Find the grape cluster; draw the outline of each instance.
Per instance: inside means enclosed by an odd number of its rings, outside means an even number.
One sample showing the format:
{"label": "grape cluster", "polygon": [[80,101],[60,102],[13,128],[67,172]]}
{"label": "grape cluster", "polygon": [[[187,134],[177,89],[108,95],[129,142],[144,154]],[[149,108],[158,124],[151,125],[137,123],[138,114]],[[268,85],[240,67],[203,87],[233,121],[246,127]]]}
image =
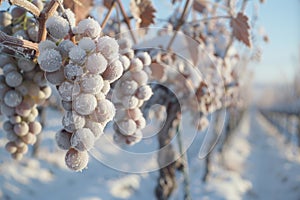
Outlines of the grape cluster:
{"label": "grape cluster", "polygon": [[148,79],[148,75],[145,71],[145,68],[151,64],[151,58],[148,53],[144,52],[140,52],[136,56],[133,50],[131,42],[127,38],[123,38],[118,40],[120,48],[120,52],[122,55],[120,59],[124,68],[125,73],[124,74],[117,83],[114,88],[113,97],[113,103],[117,109],[116,114],[114,118],[114,128],[115,132],[114,139],[116,143],[121,144],[125,144],[132,145],[138,142],[142,139],[142,134],[141,130],[146,126],[146,121],[140,108],[145,101],[149,100],[152,95],[152,91],[151,86],[147,85]]}
{"label": "grape cluster", "polygon": [[109,121],[113,119],[116,111],[113,103],[107,97],[111,84],[121,77],[124,68],[122,60],[119,54],[119,46],[116,40],[107,36],[100,37],[101,27],[95,20],[90,18],[80,21],[76,27],[72,30],[78,42],[75,44],[68,39],[64,39],[67,35],[69,31],[69,22],[64,20],[59,16],[52,16],[46,23],[46,27],[51,37],[62,39],[60,43],[55,43],[50,40],[45,40],[39,44],[40,55],[38,61],[40,68],[44,71],[46,79],[52,84],[56,86],[61,98],[61,103],[66,112],[63,117],[62,122],[64,128],[56,134],[56,139],[58,147],[67,151],[65,159],[66,164],[71,170],[79,171],[86,167],[88,162],[88,151],[92,148],[96,140],[103,134],[103,130]]}
{"label": "grape cluster", "polygon": [[13,158],[20,160],[28,150],[28,146],[27,145],[36,143],[37,135],[41,132],[42,128],[41,124],[36,120],[38,113],[37,106],[43,104],[47,98],[49,98],[51,94],[51,88],[47,84],[42,71],[39,68],[33,61],[22,58],[14,59],[8,55],[2,54],[0,59],[2,60],[1,66],[3,74],[0,75],[0,94],[1,114],[5,115],[8,119],[8,120],[4,122],[3,127],[7,134],[7,138],[9,141],[6,146],[6,150],[11,153]]}

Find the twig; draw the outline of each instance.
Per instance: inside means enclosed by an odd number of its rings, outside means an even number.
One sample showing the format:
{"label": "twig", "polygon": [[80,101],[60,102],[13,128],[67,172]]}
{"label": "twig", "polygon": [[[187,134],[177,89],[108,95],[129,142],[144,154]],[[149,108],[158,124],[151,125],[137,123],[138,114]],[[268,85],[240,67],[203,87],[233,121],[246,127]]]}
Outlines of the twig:
{"label": "twig", "polygon": [[15,5],[21,7],[25,9],[31,13],[36,17],[39,17],[40,13],[40,12],[39,8],[29,1],[25,0],[9,0],[9,2],[10,4]]}
{"label": "twig", "polygon": [[38,51],[38,44],[27,40],[17,38],[17,37],[10,36],[5,33],[1,31],[0,32],[0,44],[2,44],[5,46],[9,46],[14,50],[17,52],[20,51],[25,53],[25,49],[31,51],[39,52]]}
{"label": "twig", "polygon": [[59,5],[59,1],[58,3],[57,0],[51,0],[51,1],[47,7],[43,9],[38,18],[39,25],[38,36],[38,42],[43,41],[46,39],[47,35],[46,25],[45,24],[47,19],[54,14],[54,13],[57,9]]}
{"label": "twig", "polygon": [[116,4],[116,0],[113,0],[113,1],[110,8],[107,13],[101,25],[101,28],[104,29],[107,23],[109,18],[110,18],[112,12]]}
{"label": "twig", "polygon": [[119,6],[121,13],[123,16],[126,24],[129,30],[129,31],[135,45],[137,42],[137,41],[132,31],[131,31],[132,29],[130,24],[130,20],[127,15],[123,6],[122,2],[120,0],[116,0]]}
{"label": "twig", "polygon": [[175,31],[172,37],[167,46],[167,50],[170,50],[171,47],[173,42],[174,42],[175,39],[179,30],[184,23],[186,14],[187,11],[190,3],[190,0],[186,0],[183,12],[182,11],[181,16],[179,20],[177,25],[176,26]]}

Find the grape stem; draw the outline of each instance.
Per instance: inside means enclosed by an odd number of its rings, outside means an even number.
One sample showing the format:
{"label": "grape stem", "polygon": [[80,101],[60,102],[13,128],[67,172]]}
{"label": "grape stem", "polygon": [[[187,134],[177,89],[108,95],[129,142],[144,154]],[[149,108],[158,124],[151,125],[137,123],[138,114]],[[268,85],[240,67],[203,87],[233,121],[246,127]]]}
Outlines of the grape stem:
{"label": "grape stem", "polygon": [[134,43],[135,45],[137,42],[137,41],[132,31],[130,30],[132,30],[130,22],[130,18],[128,17],[126,13],[123,5],[121,1],[120,0],[116,0],[118,4],[122,15],[123,15],[124,19],[125,22],[129,30],[131,36]]}
{"label": "grape stem", "polygon": [[50,17],[52,16],[59,6],[59,2],[56,0],[51,0],[51,1],[46,8],[43,9],[38,18],[39,25],[38,36],[38,42],[46,40],[47,35],[46,24],[46,20]]}
{"label": "grape stem", "polygon": [[[13,50],[16,52],[21,52],[27,55],[33,56],[34,55],[32,51],[39,52],[38,51],[38,44],[27,40],[17,38],[17,37],[7,35],[7,34],[1,31],[0,32],[0,44],[2,44],[4,46],[8,46]],[[26,50],[29,51],[31,51],[30,53],[28,52],[26,54]]]}
{"label": "grape stem", "polygon": [[115,7],[116,3],[116,0],[113,0],[111,5],[103,21],[101,25],[101,28],[104,29],[107,23],[109,18],[110,18],[112,12]]}
{"label": "grape stem", "polygon": [[36,6],[32,3],[30,1],[18,0],[9,0],[9,2],[10,4],[15,5],[21,7],[25,9],[31,13],[36,17],[39,17],[40,13],[40,11],[37,6]]}

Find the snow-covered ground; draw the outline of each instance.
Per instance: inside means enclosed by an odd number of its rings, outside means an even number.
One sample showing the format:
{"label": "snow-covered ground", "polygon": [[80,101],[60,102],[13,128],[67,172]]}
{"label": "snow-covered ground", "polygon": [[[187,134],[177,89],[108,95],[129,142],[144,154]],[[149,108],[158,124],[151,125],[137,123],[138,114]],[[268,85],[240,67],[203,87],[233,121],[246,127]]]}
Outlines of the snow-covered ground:
{"label": "snow-covered ground", "polygon": [[[300,156],[299,151],[294,144],[287,144],[284,137],[254,108],[250,108],[245,114],[239,127],[234,133],[229,145],[225,147],[223,155],[218,154],[216,150],[212,152],[211,171],[206,183],[202,181],[205,161],[198,159],[199,145],[198,141],[194,142],[188,151],[189,163],[190,182],[192,199],[218,200],[225,199],[231,200],[246,199],[299,200],[300,196]],[[53,138],[60,125],[59,114],[49,108],[47,126],[42,139],[42,147],[36,159],[29,156],[18,163],[10,159],[9,155],[5,152],[4,147],[6,140],[1,131],[0,146],[0,199],[9,200],[33,200],[37,199],[50,200],[62,200],[66,199],[83,200],[100,200],[121,199],[146,200],[155,199],[154,192],[158,175],[158,172],[135,174],[120,172],[105,166],[91,156],[88,169],[80,173],[71,172],[64,165],[64,152],[57,149]],[[183,200],[183,174],[177,173],[178,186],[170,199]],[[202,136],[197,136],[195,140],[202,140]]]}

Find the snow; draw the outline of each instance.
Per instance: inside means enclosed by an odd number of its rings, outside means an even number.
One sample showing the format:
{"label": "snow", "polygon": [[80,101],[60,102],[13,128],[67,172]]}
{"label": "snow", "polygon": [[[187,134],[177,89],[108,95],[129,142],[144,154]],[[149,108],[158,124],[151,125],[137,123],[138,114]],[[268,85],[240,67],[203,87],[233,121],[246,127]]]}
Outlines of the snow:
{"label": "snow", "polygon": [[[210,173],[206,182],[202,181],[204,170],[205,160],[198,158],[201,141],[203,141],[205,135],[201,133],[197,135],[188,152],[191,194],[193,200],[211,200],[235,200],[270,199],[275,200],[279,199],[298,200],[300,196],[300,156],[295,143],[287,143],[284,135],[278,132],[270,122],[259,113],[255,107],[251,107],[246,112],[239,126],[233,133],[229,144],[224,147],[223,155],[219,155],[217,147],[212,151]],[[46,111],[48,120],[42,135],[41,148],[36,159],[28,156],[19,163],[11,159],[4,149],[6,140],[1,131],[0,146],[0,199],[7,199],[30,200],[41,199],[45,200],[62,199],[95,200],[120,199],[144,200],[155,199],[154,192],[158,175],[158,171],[136,174],[117,171],[104,165],[91,156],[87,169],[82,172],[73,172],[67,169],[64,162],[65,151],[59,150],[55,143],[55,132],[60,129],[61,120],[57,117],[62,115],[50,108]],[[183,174],[178,172],[177,177],[178,186],[172,195],[170,199],[175,200],[183,200]],[[154,141],[148,145],[142,144],[127,148],[133,151],[147,149],[158,144]],[[109,135],[112,130],[112,126],[104,131]],[[111,143],[102,147],[109,151]],[[155,160],[148,160],[148,165],[155,164]],[[118,151],[110,153],[117,154]]]}

